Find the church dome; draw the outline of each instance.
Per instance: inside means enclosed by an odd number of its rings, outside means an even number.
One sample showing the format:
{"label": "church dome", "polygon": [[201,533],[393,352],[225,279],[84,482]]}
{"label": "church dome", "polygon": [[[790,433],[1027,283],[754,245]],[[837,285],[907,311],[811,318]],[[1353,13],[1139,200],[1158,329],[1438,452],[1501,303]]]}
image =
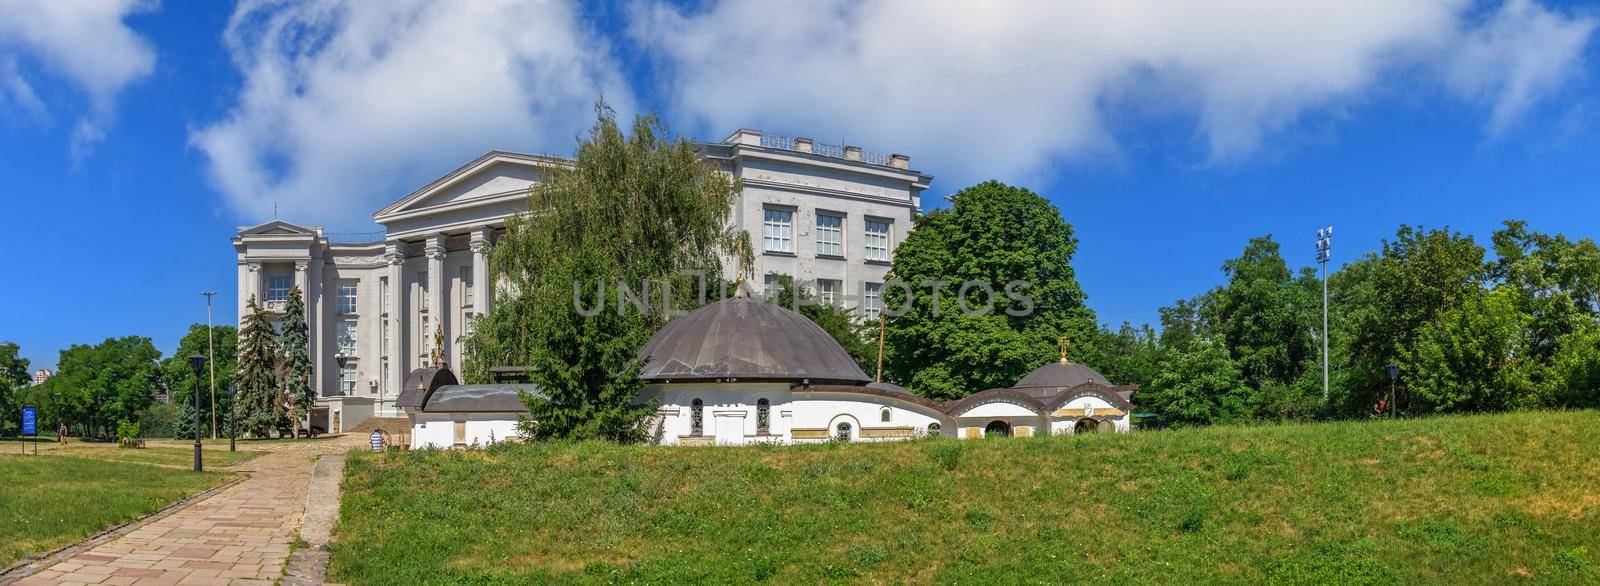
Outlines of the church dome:
{"label": "church dome", "polygon": [[671,321],[653,336],[639,352],[645,363],[640,376],[647,381],[686,381],[728,379],[806,382],[814,384],[861,384],[871,380],[848,354],[830,335],[804,316],[780,306],[748,298],[733,298],[712,303]]}
{"label": "church dome", "polygon": [[1070,388],[1087,383],[1109,387],[1113,386],[1108,379],[1090,367],[1064,360],[1049,363],[1033,371],[1021,379],[1013,388],[1019,389]]}

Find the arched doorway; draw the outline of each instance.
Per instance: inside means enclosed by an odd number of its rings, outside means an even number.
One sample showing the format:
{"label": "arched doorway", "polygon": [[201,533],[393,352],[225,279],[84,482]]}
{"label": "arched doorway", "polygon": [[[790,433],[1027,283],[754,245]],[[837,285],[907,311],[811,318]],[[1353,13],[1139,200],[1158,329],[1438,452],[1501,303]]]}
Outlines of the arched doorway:
{"label": "arched doorway", "polygon": [[986,424],[984,437],[1006,437],[1011,435],[1011,426],[1008,422],[1001,420],[996,420]]}
{"label": "arched doorway", "polygon": [[1074,433],[1078,434],[1089,433],[1094,433],[1098,430],[1100,422],[1092,418],[1083,418],[1076,422],[1074,429]]}

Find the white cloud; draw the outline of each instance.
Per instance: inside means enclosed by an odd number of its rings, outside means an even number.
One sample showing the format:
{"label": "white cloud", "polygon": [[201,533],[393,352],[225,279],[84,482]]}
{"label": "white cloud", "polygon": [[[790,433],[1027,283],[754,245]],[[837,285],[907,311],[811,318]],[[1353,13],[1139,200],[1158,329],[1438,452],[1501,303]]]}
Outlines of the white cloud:
{"label": "white cloud", "polygon": [[116,95],[128,85],[150,74],[154,70],[155,52],[146,41],[123,22],[130,14],[153,8],[152,4],[135,0],[102,0],[78,2],[55,0],[0,0],[0,102],[11,102],[35,117],[45,117],[50,106],[40,100],[19,62],[35,62],[49,75],[61,77],[80,89],[88,96],[89,110],[75,124],[71,141],[75,159],[104,136],[103,128],[114,116]]}
{"label": "white cloud", "polygon": [[1491,104],[1488,130],[1491,136],[1501,135],[1514,126],[1524,113],[1549,92],[1580,71],[1581,56],[1598,24],[1594,18],[1573,19],[1564,17],[1526,0],[1509,0],[1480,27],[1465,31],[1447,62],[1449,83],[1457,92]]}
{"label": "white cloud", "polygon": [[1335,110],[1397,83],[1445,89],[1452,95],[1489,104],[1491,133],[1504,128],[1579,69],[1595,20],[1560,15],[1523,0],[1514,0],[1477,23],[1478,7],[1464,0],[1228,0],[1205,2],[1147,0],[1002,2],[889,0],[776,3],[757,0],[727,0],[706,8],[682,9],[654,3],[634,5],[631,36],[661,61],[677,113],[707,128],[724,129],[760,123],[819,139],[905,150],[941,173],[1009,176],[1035,174],[1060,161],[1117,149],[1109,120],[1153,108],[1189,116],[1213,163],[1231,163],[1251,157],[1266,141],[1312,113]]}
{"label": "white cloud", "polygon": [[193,132],[190,140],[209,158],[209,174],[232,208],[252,221],[269,217],[277,203],[286,220],[352,222],[436,176],[491,148],[568,152],[576,134],[593,122],[592,105],[601,94],[621,112],[631,112],[631,94],[605,44],[582,23],[576,7],[567,2],[425,2],[418,0],[376,2],[325,0],[286,2],[245,1],[236,9],[223,38],[245,82],[227,118]]}

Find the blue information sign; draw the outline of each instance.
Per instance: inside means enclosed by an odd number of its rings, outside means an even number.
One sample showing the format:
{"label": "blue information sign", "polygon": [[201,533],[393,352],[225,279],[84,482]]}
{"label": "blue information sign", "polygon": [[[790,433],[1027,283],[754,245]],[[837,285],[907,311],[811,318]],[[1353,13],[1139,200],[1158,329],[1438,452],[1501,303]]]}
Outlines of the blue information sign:
{"label": "blue information sign", "polygon": [[24,407],[22,413],[22,435],[37,435],[36,424],[36,407]]}

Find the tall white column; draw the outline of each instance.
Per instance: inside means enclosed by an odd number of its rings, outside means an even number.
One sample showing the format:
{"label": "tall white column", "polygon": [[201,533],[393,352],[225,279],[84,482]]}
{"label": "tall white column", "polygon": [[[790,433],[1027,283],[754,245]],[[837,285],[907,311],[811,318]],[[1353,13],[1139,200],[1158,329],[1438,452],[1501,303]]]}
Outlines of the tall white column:
{"label": "tall white column", "polygon": [[257,268],[254,263],[246,261],[239,261],[237,265],[236,291],[237,303],[237,309],[236,314],[238,319],[237,323],[242,324],[247,310],[247,303],[253,292],[251,286],[255,279]]}
{"label": "tall white column", "polygon": [[444,305],[444,291],[447,281],[444,274],[445,244],[445,236],[440,233],[427,237],[425,247],[428,269],[428,289],[427,293],[429,321],[428,331],[424,332],[424,346],[431,356],[435,349],[435,331],[442,331],[443,346],[437,350],[448,355],[450,333],[445,318],[448,312]]}
{"label": "tall white column", "polygon": [[388,281],[384,325],[387,329],[387,361],[389,366],[388,379],[383,382],[384,387],[380,400],[384,407],[392,409],[393,401],[397,398],[406,376],[409,370],[403,343],[406,329],[403,325],[409,322],[405,318],[403,299],[408,289],[405,284],[403,267],[404,261],[403,244],[397,241],[391,241],[386,247],[386,259],[388,263]]}
{"label": "tall white column", "polygon": [[489,263],[492,246],[489,240],[490,235],[488,226],[473,231],[471,243],[471,250],[473,254],[473,267],[472,272],[474,297],[472,300],[475,314],[488,314],[491,296]]}
{"label": "tall white column", "polygon": [[325,390],[327,386],[330,372],[326,367],[329,345],[324,332],[326,306],[323,302],[323,288],[325,264],[322,258],[314,258],[310,263],[305,294],[309,342],[313,368],[312,387],[318,397],[326,396]]}

